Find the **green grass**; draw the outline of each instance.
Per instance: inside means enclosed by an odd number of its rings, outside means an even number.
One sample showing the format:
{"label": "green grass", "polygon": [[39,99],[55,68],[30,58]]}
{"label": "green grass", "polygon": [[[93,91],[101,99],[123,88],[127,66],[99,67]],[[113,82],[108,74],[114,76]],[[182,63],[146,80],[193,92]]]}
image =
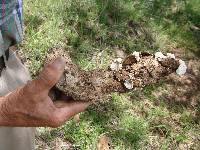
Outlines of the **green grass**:
{"label": "green grass", "polygon": [[35,0],[37,1],[25,1],[24,9],[25,11],[25,23],[26,27],[25,32],[25,37],[23,49],[26,53],[26,57],[30,60],[29,62],[30,70],[34,75],[40,67],[48,50],[54,46],[61,45],[70,51],[73,58],[80,66],[84,67],[88,66],[93,53],[105,50],[112,52],[114,47],[125,50],[127,52],[138,51],[142,50],[155,51],[159,50],[164,51],[172,51],[176,48],[181,48],[184,54],[190,53],[199,56],[199,31],[192,32],[189,27],[192,25],[197,25],[200,19],[198,5],[199,7],[199,0],[186,1],[164,0],[147,1],[145,0],[140,1],[124,0],[86,0],[82,1],[78,0],[66,0],[52,1],[54,0],[41,1]]}
{"label": "green grass", "polygon": [[[24,0],[24,14],[25,30],[24,41],[20,46],[23,57],[27,60],[26,64],[34,78],[42,66],[45,57],[49,49],[53,47],[61,47],[69,51],[74,61],[84,69],[88,70],[98,67],[102,68],[107,67],[116,49],[122,50],[128,53],[135,51],[148,51],[153,52],[158,51],[178,53],[185,59],[198,58],[200,55],[200,31],[192,29],[192,25],[200,28],[200,0],[134,0],[52,0]],[[144,88],[143,92],[139,91],[121,95],[114,93],[111,101],[105,103],[101,106],[94,106],[84,113],[80,114],[81,122],[77,126],[72,119],[60,128],[51,130],[45,129],[40,135],[47,143],[58,137],[68,140],[77,146],[77,149],[95,149],[98,137],[104,133],[111,138],[111,147],[116,150],[139,149],[178,149],[185,144],[194,149],[198,149],[199,142],[197,138],[200,134],[200,129],[199,125],[195,119],[195,113],[199,113],[198,108],[190,108],[180,105],[168,105],[163,97],[158,97],[159,92],[169,93],[164,82]],[[94,57],[101,53],[101,62],[96,61]]]}

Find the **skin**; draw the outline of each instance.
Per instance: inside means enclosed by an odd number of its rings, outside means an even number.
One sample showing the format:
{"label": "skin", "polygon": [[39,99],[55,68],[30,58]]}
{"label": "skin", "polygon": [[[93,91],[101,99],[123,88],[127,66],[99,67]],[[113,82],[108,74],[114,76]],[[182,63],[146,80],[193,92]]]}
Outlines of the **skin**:
{"label": "skin", "polygon": [[57,58],[55,61],[45,66],[39,75],[37,79],[27,82],[27,84],[19,88],[3,97],[0,98],[0,126],[4,126],[31,127],[40,127],[38,126],[46,127],[44,126],[53,127],[58,127],[62,125],[69,119],[73,116],[85,110],[89,105],[88,103],[77,101],[70,100],[66,97],[62,95],[55,101],[49,97],[49,92],[52,87],[57,83],[61,76],[64,70],[65,62],[63,58]]}

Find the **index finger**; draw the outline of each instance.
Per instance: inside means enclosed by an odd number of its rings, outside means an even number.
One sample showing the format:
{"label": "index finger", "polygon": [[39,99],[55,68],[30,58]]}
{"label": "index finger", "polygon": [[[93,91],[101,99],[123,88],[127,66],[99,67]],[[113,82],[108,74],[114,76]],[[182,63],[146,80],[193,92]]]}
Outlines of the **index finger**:
{"label": "index finger", "polygon": [[73,116],[79,113],[84,111],[90,104],[89,102],[83,102],[77,101],[67,102],[61,101],[56,103],[57,107],[59,107],[55,113],[56,116],[61,120],[62,120],[63,123],[69,119]]}
{"label": "index finger", "polygon": [[58,58],[51,63],[46,65],[43,69],[39,75],[37,79],[33,80],[33,85],[35,86],[35,90],[37,91],[41,91],[46,90],[48,91],[58,82],[62,75],[65,67],[65,63],[66,63],[64,59],[61,57]]}

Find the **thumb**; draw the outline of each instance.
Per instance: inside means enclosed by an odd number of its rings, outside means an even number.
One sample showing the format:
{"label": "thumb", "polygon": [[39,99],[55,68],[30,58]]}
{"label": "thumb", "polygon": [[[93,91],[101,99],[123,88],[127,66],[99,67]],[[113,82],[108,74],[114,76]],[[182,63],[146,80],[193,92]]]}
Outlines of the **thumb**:
{"label": "thumb", "polygon": [[38,77],[38,78],[33,81],[36,84],[33,84],[39,91],[44,90],[49,90],[58,82],[62,75],[65,67],[65,63],[66,63],[64,59],[61,57],[60,57],[56,59],[52,62],[44,66],[43,70],[40,73]]}
{"label": "thumb", "polygon": [[73,101],[69,102],[59,101],[55,103],[56,107],[58,108],[56,112],[55,111],[55,116],[57,116],[57,119],[58,117],[61,123],[62,124],[73,116],[79,113],[84,111],[90,104],[89,102]]}

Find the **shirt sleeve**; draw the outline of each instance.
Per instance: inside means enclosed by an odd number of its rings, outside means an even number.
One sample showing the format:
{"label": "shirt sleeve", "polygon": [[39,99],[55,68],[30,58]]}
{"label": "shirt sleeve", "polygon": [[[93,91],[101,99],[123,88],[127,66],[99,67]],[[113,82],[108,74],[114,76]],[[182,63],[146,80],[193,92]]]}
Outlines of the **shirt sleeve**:
{"label": "shirt sleeve", "polygon": [[[6,10],[2,11],[1,9],[0,13],[2,13],[0,16],[0,55],[1,57],[4,52],[4,51],[8,49],[9,47],[18,43],[21,42],[22,38],[22,2],[21,0],[17,0],[15,4],[15,6],[13,10],[12,11]],[[10,8],[6,6],[13,6],[13,4],[5,3],[7,4],[2,4],[2,2],[1,0],[0,7],[0,8],[4,8],[11,9],[12,7]],[[11,0],[10,0],[10,2],[14,2]],[[2,12],[7,12],[5,13]],[[7,0],[3,0],[5,1]]]}

